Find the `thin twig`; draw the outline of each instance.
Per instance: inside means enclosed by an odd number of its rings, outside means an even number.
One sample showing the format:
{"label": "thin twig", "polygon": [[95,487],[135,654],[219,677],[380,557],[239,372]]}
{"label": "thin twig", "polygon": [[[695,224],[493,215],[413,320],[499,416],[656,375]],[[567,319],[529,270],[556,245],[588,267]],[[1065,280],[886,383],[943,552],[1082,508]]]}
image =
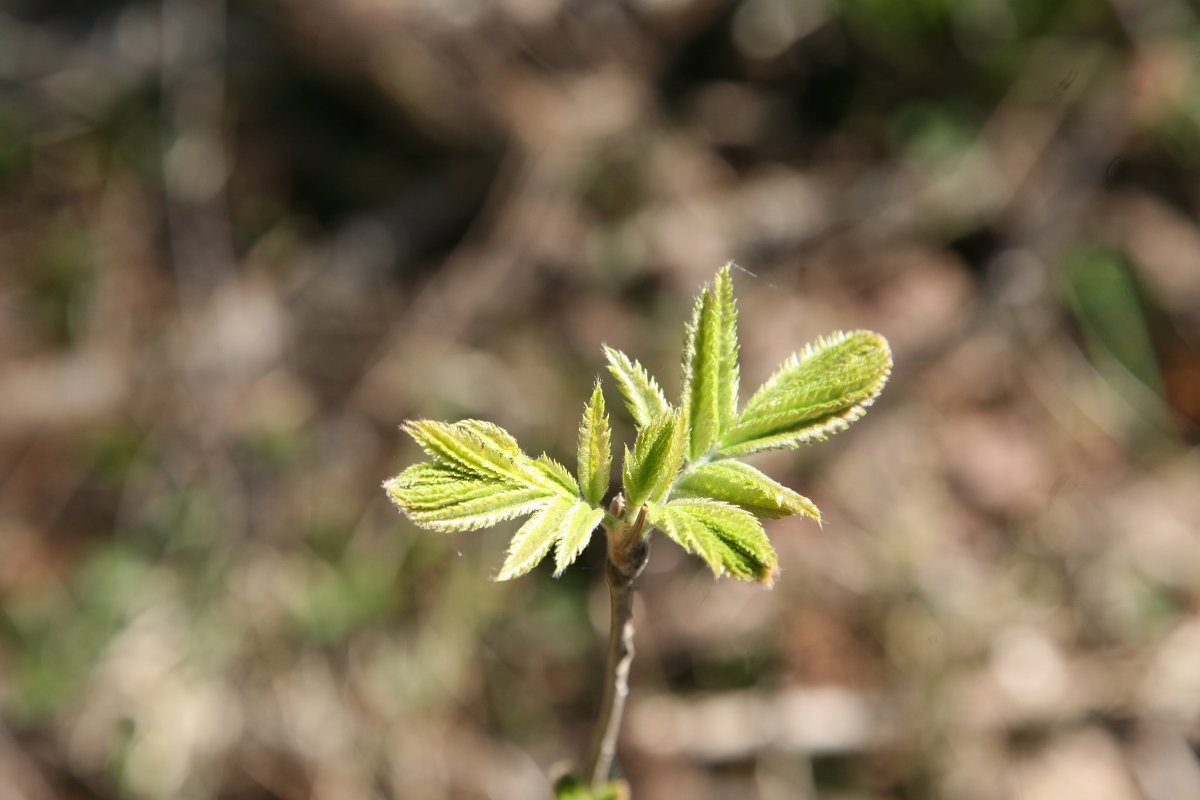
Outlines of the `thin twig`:
{"label": "thin twig", "polygon": [[610,775],[628,691],[628,677],[635,653],[632,611],[636,580],[644,568],[649,554],[648,544],[641,535],[645,512],[644,506],[634,525],[621,536],[611,538],[609,555],[606,561],[606,575],[610,590],[611,617],[604,693],[585,772],[593,789],[599,789]]}

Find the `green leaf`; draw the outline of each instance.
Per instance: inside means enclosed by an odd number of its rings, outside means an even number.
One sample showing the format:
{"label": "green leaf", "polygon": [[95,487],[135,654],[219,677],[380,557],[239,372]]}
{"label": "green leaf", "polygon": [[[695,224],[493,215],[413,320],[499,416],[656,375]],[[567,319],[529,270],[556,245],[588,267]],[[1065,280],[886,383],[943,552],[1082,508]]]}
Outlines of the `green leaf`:
{"label": "green leaf", "polygon": [[573,477],[566,468],[545,456],[533,460],[521,451],[512,437],[494,424],[476,420],[466,420],[452,424],[423,420],[407,422],[403,427],[434,460],[414,465],[383,484],[389,497],[415,524],[438,531],[473,530],[538,510],[552,497],[571,502],[578,500],[578,488]]}
{"label": "green leaf", "polygon": [[629,800],[630,791],[627,781],[614,781],[606,783],[594,790],[573,774],[568,774],[561,777],[554,785],[554,792],[555,800]]}
{"label": "green leaf", "polygon": [[571,501],[561,497],[555,497],[541,504],[537,511],[516,533],[510,543],[501,571],[496,577],[497,581],[507,580],[527,573],[540,562],[553,546],[558,545],[556,557],[556,576],[578,557],[588,542],[591,534],[603,516],[603,510],[591,507],[580,501]]}
{"label": "green leaf", "polygon": [[676,498],[665,504],[649,503],[648,521],[690,552],[695,553],[705,560],[716,577],[726,573],[741,579],[771,585],[778,570],[777,557],[759,521],[748,511],[724,502],[702,498]]}
{"label": "green leaf", "polygon": [[399,475],[385,482],[384,487],[392,501],[417,525],[439,531],[473,530],[522,515],[538,508],[553,493],[545,487],[530,485],[516,485],[491,479],[467,476],[450,466],[440,463],[421,463],[409,467]]}
{"label": "green leaf", "polygon": [[684,473],[673,488],[673,494],[679,496],[706,497],[737,505],[759,518],[779,518],[797,514],[805,515],[820,521],[820,512],[810,500],[775,481],[754,467],[735,460],[720,460],[694,468]]}
{"label": "green leaf", "polygon": [[389,496],[415,524],[442,531],[475,529],[526,514],[534,514],[514,535],[498,579],[506,580],[531,570],[557,542],[557,572],[573,562],[584,548],[605,512],[580,500],[576,480],[564,466],[545,455],[530,460],[507,433],[491,423],[469,420],[451,424],[423,421],[410,422],[404,426],[434,460],[414,465],[383,484]]}
{"label": "green leaf", "polygon": [[590,401],[585,407],[579,428],[577,455],[579,485],[586,501],[593,505],[599,505],[608,491],[611,465],[610,429],[600,382],[597,381]]}
{"label": "green leaf", "polygon": [[660,386],[637,361],[631,359],[621,351],[606,345],[603,349],[608,361],[608,368],[616,380],[638,428],[643,427],[659,416],[669,407]]}
{"label": "green leaf", "polygon": [[531,459],[522,452],[514,439],[505,431],[492,423],[476,420],[465,420],[455,423],[447,423],[429,420],[416,420],[403,423],[402,429],[411,435],[430,457],[468,475],[487,477],[504,482],[526,483],[540,480],[540,473],[534,467]]}
{"label": "green leaf", "polygon": [[766,450],[790,447],[823,439],[861,417],[883,388],[892,367],[891,353],[885,338],[871,331],[855,331],[849,333],[841,332],[819,339],[785,361],[749,401],[735,424],[722,438],[720,451],[723,456],[742,456]]}
{"label": "green leaf", "polygon": [[402,426],[438,464],[472,479],[503,484],[513,487],[541,488],[572,499],[578,496],[578,488],[573,477],[565,467],[544,455],[535,460],[523,453],[511,435],[493,423],[469,419],[453,423],[424,420],[408,421]]}
{"label": "green leaf", "polygon": [[632,453],[626,446],[623,467],[624,493],[628,508],[636,509],[648,500],[659,500],[666,494],[683,463],[686,440],[686,433],[680,413],[670,407],[639,430]]}
{"label": "green leaf", "polygon": [[498,581],[507,580],[525,574],[538,564],[554,545],[558,538],[561,523],[573,504],[565,499],[556,497],[543,504],[539,510],[523,524],[511,540],[500,573],[494,578]]}
{"label": "green leaf", "polygon": [[604,509],[594,508],[580,501],[574,505],[561,522],[556,551],[556,563],[555,576],[560,576],[567,566],[573,563],[589,542],[592,534],[604,516]]}
{"label": "green leaf", "polygon": [[688,453],[692,460],[708,452],[713,445],[720,442],[724,433],[735,422],[739,377],[738,367],[737,314],[730,274],[730,264],[726,264],[717,274],[711,287],[707,285],[697,298],[687,330],[683,364],[683,396],[681,404],[690,433]]}
{"label": "green leaf", "polygon": [[1092,357],[1102,363],[1106,360],[1117,363],[1161,398],[1162,378],[1146,312],[1140,299],[1139,287],[1130,266],[1116,253],[1100,247],[1079,247],[1069,253],[1060,272],[1064,277],[1069,300],[1081,327]]}
{"label": "green leaf", "polygon": [[579,494],[579,487],[569,470],[562,464],[550,458],[545,453],[533,461],[534,466],[547,482],[547,486],[558,490],[565,497],[576,498]]}

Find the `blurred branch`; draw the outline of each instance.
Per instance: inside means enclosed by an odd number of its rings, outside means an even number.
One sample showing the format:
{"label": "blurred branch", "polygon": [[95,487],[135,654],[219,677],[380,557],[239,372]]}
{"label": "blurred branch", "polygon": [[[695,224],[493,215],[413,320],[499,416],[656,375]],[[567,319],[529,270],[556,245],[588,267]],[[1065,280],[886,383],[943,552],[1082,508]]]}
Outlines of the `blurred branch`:
{"label": "blurred branch", "polygon": [[169,246],[181,292],[186,295],[203,294],[223,276],[232,273],[235,262],[225,192],[229,161],[223,141],[223,121],[225,102],[225,71],[226,9],[224,0],[164,0],[161,12],[162,91],[164,99],[164,185]]}
{"label": "blurred branch", "polygon": [[0,775],[5,775],[5,783],[10,784],[8,788],[15,792],[14,800],[48,800],[55,797],[55,793],[34,760],[23,752],[20,744],[12,735],[6,726],[0,725]]}

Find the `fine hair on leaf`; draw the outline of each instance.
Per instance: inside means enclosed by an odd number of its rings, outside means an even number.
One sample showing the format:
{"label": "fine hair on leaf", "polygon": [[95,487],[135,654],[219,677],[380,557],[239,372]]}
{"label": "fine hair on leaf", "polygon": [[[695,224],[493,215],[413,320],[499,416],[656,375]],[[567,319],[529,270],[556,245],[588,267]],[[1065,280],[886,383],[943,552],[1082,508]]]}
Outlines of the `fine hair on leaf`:
{"label": "fine hair on leaf", "polygon": [[891,373],[892,355],[884,336],[868,330],[837,331],[814,340],[789,357],[741,404],[737,305],[730,262],[698,293],[683,333],[681,395],[673,406],[659,382],[638,360],[606,344],[601,351],[635,426],[635,441],[623,447],[619,492],[606,508],[613,457],[609,418],[601,382],[596,380],[579,421],[574,472],[546,453],[531,459],[511,434],[491,422],[470,419],[452,423],[416,419],[402,425],[429,457],[384,483],[389,498],[417,525],[439,531],[468,531],[529,515],[514,535],[497,579],[505,580],[527,573],[553,551],[555,576],[577,559],[598,527],[610,538],[610,554],[630,552],[628,537],[648,537],[656,529],[705,561],[714,573],[769,584],[779,565],[759,520],[801,515],[820,521],[820,512],[812,501],[741,460],[763,451],[795,447],[823,440],[859,419],[877,398]]}
{"label": "fine hair on leaf", "polygon": [[633,659],[633,590],[646,565],[655,530],[704,562],[715,577],[727,576],[769,587],[779,578],[779,558],[761,521],[799,515],[822,521],[815,503],[740,459],[762,452],[821,441],[859,419],[878,397],[890,375],[893,359],[885,337],[868,330],[838,331],[819,338],[788,357],[742,406],[740,399],[738,317],[730,261],[699,292],[684,330],[680,397],[670,403],[660,384],[641,363],[614,347],[602,346],[607,366],[635,426],[634,441],[623,445],[619,488],[608,504],[613,459],[610,422],[600,379],[584,403],[575,441],[575,471],[548,454],[528,457],[511,434],[491,422],[470,419],[452,423],[416,419],[401,426],[429,457],[383,483],[389,499],[416,525],[436,531],[468,531],[527,516],[510,540],[495,580],[506,581],[529,573],[553,552],[553,576],[558,577],[580,557],[598,529],[607,543],[605,569],[611,611],[604,690],[582,780],[570,774],[556,783],[555,796],[561,800],[629,800],[629,786],[610,779]]}

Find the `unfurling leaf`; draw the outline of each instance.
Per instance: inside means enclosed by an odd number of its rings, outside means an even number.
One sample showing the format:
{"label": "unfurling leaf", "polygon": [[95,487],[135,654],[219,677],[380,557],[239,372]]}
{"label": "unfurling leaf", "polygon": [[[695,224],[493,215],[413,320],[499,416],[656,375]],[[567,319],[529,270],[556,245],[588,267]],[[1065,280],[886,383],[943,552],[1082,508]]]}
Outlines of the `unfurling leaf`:
{"label": "unfurling leaf", "polygon": [[593,531],[603,516],[603,511],[581,502],[555,497],[544,504],[516,533],[510,543],[504,563],[495,580],[507,580],[527,573],[541,561],[553,546],[558,545],[556,560],[556,576],[574,561],[587,544]]}
{"label": "unfurling leaf", "polygon": [[669,407],[662,391],[657,382],[648,373],[642,365],[619,350],[608,346],[603,346],[610,372],[615,378],[638,428],[642,428],[664,412]]}
{"label": "unfurling leaf", "polygon": [[472,530],[526,514],[534,514],[515,534],[498,578],[503,580],[528,572],[557,544],[556,575],[575,560],[585,547],[605,512],[580,499],[577,481],[564,466],[545,455],[532,459],[522,452],[510,435],[495,425],[473,419],[451,424],[427,421],[407,422],[404,427],[434,460],[414,465],[384,484],[390,498],[417,525],[441,531]]}
{"label": "unfurling leaf", "polygon": [[633,452],[626,448],[623,469],[624,495],[628,507],[635,510],[648,500],[659,500],[666,494],[682,465],[686,446],[686,432],[681,413],[669,407],[639,430]]}
{"label": "unfurling leaf", "polygon": [[450,424],[419,419],[402,426],[434,460],[414,465],[383,484],[391,500],[418,525],[440,531],[470,530],[529,513],[554,496],[574,501],[578,494],[573,478],[562,466],[543,456],[535,461],[523,453],[507,433],[493,424],[476,420],[466,420]]}
{"label": "unfurling leaf", "polygon": [[739,457],[766,450],[790,447],[822,439],[846,427],[861,416],[882,390],[892,367],[891,352],[884,337],[869,331],[854,331],[819,339],[788,359],[751,398],[734,425],[722,438],[720,451],[723,456]]}
{"label": "unfurling leaf", "polygon": [[559,538],[560,523],[574,504],[564,499],[554,498],[543,505],[513,536],[500,572],[496,577],[497,581],[507,580],[525,574],[538,564]]}
{"label": "unfurling leaf", "polygon": [[778,518],[799,514],[820,520],[820,512],[810,500],[775,481],[754,467],[732,459],[724,459],[693,468],[682,475],[673,489],[673,496],[706,497],[737,505],[759,518]]}
{"label": "unfurling leaf", "polygon": [[567,513],[561,523],[556,552],[554,576],[560,576],[566,567],[573,563],[589,542],[592,534],[604,516],[604,509],[595,508],[585,503],[576,503]]}
{"label": "unfurling leaf", "polygon": [[702,498],[676,498],[665,504],[650,503],[648,518],[650,522],[687,550],[701,556],[716,576],[727,573],[743,580],[759,582],[770,586],[777,572],[777,557],[759,521],[748,511],[725,502]]}
{"label": "unfurling leaf", "polygon": [[600,383],[597,380],[590,402],[586,404],[579,429],[577,450],[578,482],[585,500],[592,505],[599,505],[608,490],[611,466],[610,430]]}
{"label": "unfurling leaf", "polygon": [[434,462],[413,465],[397,476],[385,482],[384,486],[390,498],[415,524],[438,531],[472,530],[529,513],[554,494],[546,488],[529,484],[519,485],[499,481],[492,478],[466,475],[443,463]]}
{"label": "unfurling leaf", "polygon": [[533,479],[532,461],[522,452],[514,439],[505,431],[494,424],[478,420],[463,420],[453,424],[428,420],[408,421],[402,426],[435,462],[442,463],[467,475],[504,482],[526,483]]}
{"label": "unfurling leaf", "polygon": [[722,439],[723,433],[734,424],[737,411],[739,373],[738,368],[737,313],[730,274],[730,265],[726,264],[717,274],[712,285],[704,288],[695,303],[691,321],[688,326],[683,361],[683,394],[681,405],[690,432],[688,454],[691,459],[699,458]]}
{"label": "unfurling leaf", "polygon": [[574,477],[564,465],[550,458],[545,453],[533,460],[534,467],[547,479],[562,489],[564,496],[571,497],[579,496],[579,487]]}

